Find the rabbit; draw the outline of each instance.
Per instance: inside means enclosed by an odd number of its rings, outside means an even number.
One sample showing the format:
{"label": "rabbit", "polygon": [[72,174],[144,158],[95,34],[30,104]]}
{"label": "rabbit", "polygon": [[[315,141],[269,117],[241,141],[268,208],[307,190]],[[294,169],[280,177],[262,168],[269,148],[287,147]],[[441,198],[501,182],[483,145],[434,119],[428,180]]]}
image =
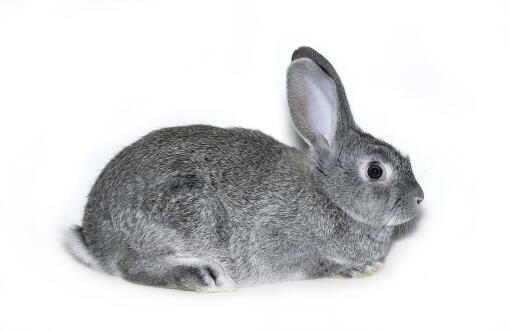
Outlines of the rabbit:
{"label": "rabbit", "polygon": [[301,47],[294,51],[287,73],[287,95],[291,118],[298,133],[309,147],[304,151],[288,146],[259,131],[240,128],[221,128],[205,125],[198,125],[164,128],[148,134],[121,151],[106,166],[91,189],[85,209],[82,225],[70,228],[68,242],[72,253],[90,266],[139,284],[203,292],[233,291],[238,287],[245,287],[279,281],[362,276],[373,273],[381,267],[390,245],[395,227],[416,218],[419,204],[425,196],[413,173],[409,159],[390,145],[362,131],[354,122],[342,83],[333,66],[313,48]]}

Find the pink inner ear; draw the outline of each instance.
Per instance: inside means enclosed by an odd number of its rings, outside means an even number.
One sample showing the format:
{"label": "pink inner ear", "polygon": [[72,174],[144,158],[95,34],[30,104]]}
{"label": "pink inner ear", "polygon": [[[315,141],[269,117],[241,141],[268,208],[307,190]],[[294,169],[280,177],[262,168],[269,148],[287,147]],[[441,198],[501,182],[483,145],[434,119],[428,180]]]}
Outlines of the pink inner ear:
{"label": "pink inner ear", "polygon": [[335,84],[318,66],[316,70],[305,72],[303,76],[304,90],[304,106],[305,120],[314,132],[330,147],[336,130],[337,110],[337,96]]}
{"label": "pink inner ear", "polygon": [[323,141],[325,144],[326,142],[326,146],[327,144],[329,148],[330,146],[330,145],[327,139],[321,134],[319,134],[319,136]]}

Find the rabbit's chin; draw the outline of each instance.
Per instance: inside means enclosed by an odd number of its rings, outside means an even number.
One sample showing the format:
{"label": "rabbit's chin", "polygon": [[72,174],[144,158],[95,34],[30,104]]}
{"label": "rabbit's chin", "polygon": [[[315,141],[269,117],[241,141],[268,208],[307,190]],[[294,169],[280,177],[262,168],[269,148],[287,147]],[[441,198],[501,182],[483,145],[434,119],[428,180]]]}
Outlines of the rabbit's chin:
{"label": "rabbit's chin", "polygon": [[387,226],[391,226],[393,227],[405,224],[414,220],[416,218],[414,217],[408,217],[410,218],[395,219],[395,218],[389,221],[387,225]]}
{"label": "rabbit's chin", "polygon": [[418,209],[417,209],[410,212],[394,217],[387,222],[387,226],[391,226],[393,227],[398,226],[415,221],[419,218],[419,214],[420,214]]}

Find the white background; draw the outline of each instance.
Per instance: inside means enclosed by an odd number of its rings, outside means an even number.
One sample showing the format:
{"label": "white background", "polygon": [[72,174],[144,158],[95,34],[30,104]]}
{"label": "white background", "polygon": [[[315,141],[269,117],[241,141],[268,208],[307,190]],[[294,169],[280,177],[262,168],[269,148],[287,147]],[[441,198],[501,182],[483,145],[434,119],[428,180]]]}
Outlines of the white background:
{"label": "white background", "polygon": [[[505,2],[391,1],[291,1],[287,2],[197,1],[30,1],[2,0],[0,4],[0,330],[214,330],[327,329],[346,330],[510,330],[509,305],[509,179],[510,42],[509,9]],[[72,259],[61,246],[61,230],[80,221],[87,194],[99,172],[115,153],[154,128],[196,123],[257,128],[290,145],[299,145],[290,123],[285,97],[285,73],[292,51],[300,45],[311,45],[331,60],[342,77],[356,121],[365,130],[392,143],[411,156],[417,177],[425,191],[424,214],[415,233],[395,243],[384,269],[372,277],[353,280],[321,280],[281,283],[210,295],[139,286],[91,270]]]}

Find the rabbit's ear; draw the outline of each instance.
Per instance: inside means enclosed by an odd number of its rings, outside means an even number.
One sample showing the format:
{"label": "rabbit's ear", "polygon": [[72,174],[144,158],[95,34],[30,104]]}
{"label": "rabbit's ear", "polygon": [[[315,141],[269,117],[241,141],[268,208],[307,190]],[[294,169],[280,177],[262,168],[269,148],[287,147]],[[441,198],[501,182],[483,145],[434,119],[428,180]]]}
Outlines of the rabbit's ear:
{"label": "rabbit's ear", "polygon": [[293,121],[300,135],[311,145],[318,149],[330,149],[342,130],[354,124],[343,86],[334,68],[324,57],[309,47],[302,47],[293,52],[292,61],[287,72],[287,93],[290,110]]}

